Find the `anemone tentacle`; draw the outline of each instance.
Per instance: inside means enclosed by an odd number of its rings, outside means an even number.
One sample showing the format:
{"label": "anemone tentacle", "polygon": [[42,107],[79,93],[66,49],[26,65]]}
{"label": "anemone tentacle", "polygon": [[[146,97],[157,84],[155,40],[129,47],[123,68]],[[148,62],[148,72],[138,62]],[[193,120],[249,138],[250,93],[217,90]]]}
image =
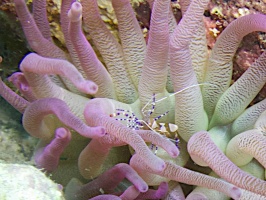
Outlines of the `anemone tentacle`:
{"label": "anemone tentacle", "polygon": [[238,166],[242,166],[247,164],[250,163],[254,156],[265,168],[266,164],[266,161],[265,150],[264,146],[266,145],[266,139],[264,135],[258,130],[253,129],[239,134],[231,139],[227,146],[226,152],[226,156],[231,160]]}
{"label": "anemone tentacle", "polygon": [[245,72],[233,85],[224,92],[217,103],[215,108],[214,113],[209,126],[211,127],[219,125],[223,125],[231,123],[235,119],[240,115],[256,96],[263,87],[266,82],[266,67],[265,69],[266,61],[266,53],[264,52]]}
{"label": "anemone tentacle", "polygon": [[127,66],[128,71],[133,82],[136,88],[138,87],[141,70],[143,66],[143,62],[146,52],[146,44],[142,32],[140,28],[137,19],[133,16],[135,16],[134,11],[131,6],[129,0],[112,0],[112,4],[116,14],[118,22],[118,28],[124,31],[120,31],[119,34],[124,55],[125,66]]}
{"label": "anemone tentacle", "polygon": [[[193,37],[193,33],[201,19],[204,9],[208,2],[209,1],[199,1],[195,0],[191,2],[191,3],[187,11],[182,19],[171,36],[170,43],[170,58],[171,72],[172,80],[175,92],[180,90],[187,86],[197,85],[198,83],[195,72],[192,67],[192,64],[190,56],[189,45]],[[179,127],[179,133],[186,142],[191,136],[194,133],[201,130],[206,130],[208,125],[208,121],[207,116],[204,110],[201,92],[199,85],[183,92],[175,97],[175,105],[179,105],[175,107],[175,122]],[[191,24],[192,18],[198,19],[198,21],[194,20]],[[190,119],[193,118],[193,122],[186,119]]]}
{"label": "anemone tentacle", "polygon": [[42,34],[44,38],[52,42],[52,39],[50,31],[50,26],[48,21],[47,20],[46,2],[47,1],[40,0],[42,1],[33,1],[32,11],[34,20],[35,21],[38,28]]}
{"label": "anemone tentacle", "polygon": [[24,113],[25,110],[30,103],[28,101],[21,97],[4,84],[0,76],[0,95],[7,101],[15,108],[19,111],[19,112]]}
{"label": "anemone tentacle", "polygon": [[232,60],[235,53],[239,44],[244,36],[254,31],[266,31],[265,15],[259,14],[250,15],[244,16],[234,21],[223,31],[219,37],[216,42],[209,58],[204,81],[211,83],[219,87],[217,89],[212,85],[208,85],[204,86],[202,91],[204,102],[204,107],[210,119],[212,116],[217,102],[222,94],[229,86],[231,81],[232,75]]}
{"label": "anemone tentacle", "polygon": [[[145,57],[144,62],[142,69],[142,73],[140,78],[138,90],[139,90],[139,97],[143,106],[149,101],[152,94],[161,93],[165,96],[167,96],[167,92],[165,88],[166,83],[167,79],[168,69],[167,65],[168,61],[169,41],[169,33],[168,20],[170,1],[161,1],[163,2],[156,1],[153,5],[153,12],[159,15],[152,15],[151,21],[149,38]],[[159,48],[156,47],[160,44]],[[154,30],[152,29],[156,29],[156,33]]]}
{"label": "anemone tentacle", "polygon": [[66,59],[66,56],[64,52],[58,47],[53,43],[45,38],[40,31],[37,26],[26,5],[24,1],[22,0],[16,0],[15,3],[16,13],[17,13],[21,23],[28,42],[32,49],[39,54],[43,56],[54,58]]}
{"label": "anemone tentacle", "polygon": [[254,126],[257,120],[264,110],[266,110],[266,99],[265,99],[261,101],[252,106],[247,109],[236,119],[234,121],[231,127],[231,137],[232,137],[242,132],[253,129]]}
{"label": "anemone tentacle", "polygon": [[171,163],[170,162],[166,162],[166,166],[164,170],[158,173],[153,171],[152,170],[149,166],[141,164],[141,160],[137,154],[135,154],[131,159],[130,164],[137,172],[141,171],[146,173],[150,173],[157,174],[161,176],[171,178],[169,179],[188,184],[194,184],[213,189],[220,191],[231,197],[238,200],[241,195],[241,190],[237,187],[233,185],[219,179],[209,176],[196,172],[190,170]]}
{"label": "anemone tentacle", "polygon": [[89,29],[90,34],[93,40],[95,45],[100,52],[102,57],[111,76],[113,80],[117,95],[120,101],[127,103],[133,103],[138,97],[136,89],[130,77],[129,70],[127,69],[127,65],[124,59],[124,54],[123,50],[121,46],[107,28],[101,19],[98,9],[97,2],[94,0],[83,0],[84,23]]}
{"label": "anemone tentacle", "polygon": [[98,59],[96,55],[91,46],[85,37],[82,31],[81,23],[82,15],[82,7],[80,3],[74,2],[71,7],[68,13],[68,16],[70,20],[69,27],[69,35],[71,38],[72,44],[77,54],[80,64],[82,68],[85,73],[87,79],[92,80],[98,85],[99,89],[95,97],[104,97],[114,99],[116,99],[116,96],[112,80],[108,72],[101,62]]}
{"label": "anemone tentacle", "polygon": [[8,81],[13,83],[13,84],[20,92],[23,96],[25,98],[29,101],[31,102],[37,99],[36,98],[34,95],[30,85],[29,84],[25,77],[23,73],[19,72],[15,72],[17,73],[13,73],[8,79]]}
{"label": "anemone tentacle", "polygon": [[50,172],[54,171],[57,167],[59,163],[60,157],[66,147],[70,142],[71,138],[71,134],[69,130],[65,128],[57,128],[55,132],[55,138],[44,148],[38,149],[34,156],[35,164],[36,162],[37,167],[41,169],[45,169],[46,171]]}
{"label": "anemone tentacle", "polygon": [[[93,138],[102,137],[105,135],[105,130],[102,126],[96,127],[90,127],[88,126],[72,113],[64,101],[54,98],[44,98],[35,101],[28,106],[25,111],[23,117],[23,123],[24,127],[32,136],[43,139],[49,139],[51,126],[47,126],[44,119],[46,115],[55,114],[60,121],[66,125],[70,127],[85,137]],[[48,120],[50,119],[45,119]]]}
{"label": "anemone tentacle", "polygon": [[211,140],[207,131],[200,131],[191,137],[188,143],[188,151],[193,160],[197,163],[201,164],[202,161],[208,164],[208,165],[215,173],[231,183],[239,187],[253,192],[261,195],[266,196],[266,182],[253,176],[252,176],[245,172],[241,170],[223,154]]}

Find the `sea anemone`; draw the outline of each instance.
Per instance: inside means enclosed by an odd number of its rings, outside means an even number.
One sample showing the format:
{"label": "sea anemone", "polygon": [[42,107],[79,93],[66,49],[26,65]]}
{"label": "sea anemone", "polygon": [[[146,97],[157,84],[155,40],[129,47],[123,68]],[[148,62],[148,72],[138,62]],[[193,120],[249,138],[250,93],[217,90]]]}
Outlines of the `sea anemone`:
{"label": "sea anemone", "polygon": [[[120,199],[158,199],[175,195],[184,200],[184,195],[177,182],[208,188],[193,190],[187,198],[208,198],[213,189],[221,192],[214,192],[215,196],[224,194],[235,199],[245,198],[266,199],[266,184],[263,177],[245,172],[253,168],[243,167],[254,163],[253,156],[258,162],[254,165],[263,173],[266,166],[264,149],[265,117],[266,100],[264,100],[246,109],[266,82],[266,53],[262,54],[238,80],[230,86],[232,74],[232,59],[243,37],[253,31],[266,31],[266,16],[261,14],[246,15],[233,22],[221,33],[209,56],[207,50],[203,14],[208,0],[180,1],[183,18],[176,23],[168,0],[149,1],[152,11],[148,40],[146,44],[132,8],[128,0],[111,0],[118,21],[119,41],[110,33],[100,17],[96,0],[85,0],[80,3],[68,0],[63,0],[61,10],[61,25],[68,51],[67,54],[54,44],[49,34],[49,25],[46,20],[44,1],[33,1],[33,18],[23,0],[15,0],[15,5],[18,16],[29,44],[34,52],[26,55],[20,64],[20,72],[14,73],[9,79],[20,91],[22,97],[13,92],[1,81],[0,86],[0,95],[23,114],[23,126],[29,134],[40,139],[34,158],[37,166],[48,173],[52,173],[52,178],[62,185],[67,185],[65,192],[68,199],[86,199],[91,198]],[[206,166],[218,175],[208,175],[189,169],[188,162],[190,157],[197,165]],[[82,17],[85,26],[102,57],[104,64],[99,59],[82,31]],[[124,185],[117,194],[114,190],[117,185]],[[122,180],[128,178],[131,184]],[[148,189],[153,185],[157,190]],[[83,180],[83,186],[77,179]]]}

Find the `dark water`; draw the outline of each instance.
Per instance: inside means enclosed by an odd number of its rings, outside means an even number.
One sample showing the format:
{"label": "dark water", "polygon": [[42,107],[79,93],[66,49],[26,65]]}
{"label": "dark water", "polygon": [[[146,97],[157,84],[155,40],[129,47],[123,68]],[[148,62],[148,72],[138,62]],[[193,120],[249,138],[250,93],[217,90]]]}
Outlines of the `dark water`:
{"label": "dark water", "polygon": [[3,60],[1,64],[0,65],[0,75],[3,80],[14,72],[18,70],[18,66],[20,61],[29,50],[28,46],[21,27],[14,14],[2,11],[0,11],[0,22],[1,20],[0,27],[0,56],[1,56]]}

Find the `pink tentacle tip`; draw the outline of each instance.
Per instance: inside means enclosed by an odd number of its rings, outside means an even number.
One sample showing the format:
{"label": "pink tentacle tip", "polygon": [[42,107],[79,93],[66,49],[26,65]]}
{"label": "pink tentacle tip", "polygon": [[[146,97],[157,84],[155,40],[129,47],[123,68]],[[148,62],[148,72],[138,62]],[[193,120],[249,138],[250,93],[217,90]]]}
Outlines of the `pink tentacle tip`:
{"label": "pink tentacle tip", "polygon": [[147,192],[149,188],[147,184],[145,185],[143,185],[139,187],[138,186],[138,190],[142,193]]}
{"label": "pink tentacle tip", "polygon": [[166,163],[161,159],[158,159],[158,163],[155,168],[154,170],[158,172],[162,172],[166,167]]}
{"label": "pink tentacle tip", "polygon": [[156,192],[156,196],[160,198],[163,198],[165,195],[166,197],[166,195],[168,191],[168,183],[166,182],[162,182],[159,186],[158,190]]}
{"label": "pink tentacle tip", "polygon": [[180,153],[179,149],[177,147],[173,149],[169,152],[169,153],[171,157],[176,158]]}
{"label": "pink tentacle tip", "polygon": [[234,185],[231,189],[231,192],[232,196],[231,197],[236,200],[239,199],[240,199],[240,198],[242,194],[242,193],[241,189],[235,186]]}
{"label": "pink tentacle tip", "polygon": [[59,139],[64,139],[64,140],[69,142],[71,139],[71,135],[69,131],[66,129],[61,127],[56,130],[56,135],[55,137]]}
{"label": "pink tentacle tip", "polygon": [[78,89],[82,92],[83,92],[87,94],[96,94],[98,90],[98,86],[93,82],[88,80],[86,80],[84,81],[80,83],[79,82]]}
{"label": "pink tentacle tip", "polygon": [[23,74],[24,73],[19,72],[15,72],[17,73],[13,73],[9,78],[8,76],[8,81],[13,83],[15,86],[17,88],[23,91],[28,91],[29,89],[29,85]]}
{"label": "pink tentacle tip", "polygon": [[147,192],[149,188],[149,187],[145,181],[144,180],[139,180],[137,183],[133,183],[139,192],[144,193],[142,192]]}
{"label": "pink tentacle tip", "polygon": [[36,165],[38,168],[42,168],[49,172],[50,172],[54,171],[57,167],[59,162],[60,157],[66,147],[67,147],[71,140],[71,134],[69,130],[64,128],[58,128],[55,132],[55,138],[44,148],[38,150],[35,155],[35,161]]}
{"label": "pink tentacle tip", "polygon": [[74,2],[71,6],[71,8],[68,13],[68,16],[72,22],[73,22],[81,20],[82,16],[82,5],[78,2]]}
{"label": "pink tentacle tip", "polygon": [[92,136],[90,137],[94,138],[97,138],[102,137],[106,135],[106,131],[104,127],[100,126],[96,127],[90,127],[90,133]]}

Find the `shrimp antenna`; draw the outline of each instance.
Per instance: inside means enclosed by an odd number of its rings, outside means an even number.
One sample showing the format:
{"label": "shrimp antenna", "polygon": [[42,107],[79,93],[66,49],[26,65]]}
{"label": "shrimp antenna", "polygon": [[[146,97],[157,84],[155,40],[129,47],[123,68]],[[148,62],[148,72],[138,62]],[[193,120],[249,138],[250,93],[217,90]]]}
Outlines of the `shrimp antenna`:
{"label": "shrimp antenna", "polygon": [[205,82],[203,83],[195,84],[184,88],[178,91],[167,96],[163,97],[160,99],[153,101],[153,100],[157,94],[153,94],[155,95],[146,103],[142,109],[142,112],[144,112],[145,108],[150,105],[150,104],[159,102],[164,100],[170,97],[180,93],[188,89],[198,86],[207,85],[211,85],[217,87],[219,86],[216,85],[211,83]]}
{"label": "shrimp antenna", "polygon": [[180,93],[186,90],[197,86],[208,85],[212,85],[216,87],[219,87],[214,84],[206,82],[203,83],[195,84],[184,88],[176,92],[171,94],[168,96],[162,98],[155,101],[156,103],[162,101],[163,101],[163,100],[175,95]]}
{"label": "shrimp antenna", "polygon": [[217,87],[219,86],[216,85],[211,83],[205,82],[201,83],[200,83],[189,86],[182,89],[178,91],[167,96],[163,97],[162,98],[157,100],[155,99],[156,95],[159,95],[157,94],[153,94],[152,98],[144,105],[141,111],[142,111],[142,113],[148,112],[144,110],[146,109],[146,107],[152,104],[153,105],[155,105],[155,103],[162,101],[170,97],[178,94],[188,89],[198,86],[207,85],[211,85]]}

